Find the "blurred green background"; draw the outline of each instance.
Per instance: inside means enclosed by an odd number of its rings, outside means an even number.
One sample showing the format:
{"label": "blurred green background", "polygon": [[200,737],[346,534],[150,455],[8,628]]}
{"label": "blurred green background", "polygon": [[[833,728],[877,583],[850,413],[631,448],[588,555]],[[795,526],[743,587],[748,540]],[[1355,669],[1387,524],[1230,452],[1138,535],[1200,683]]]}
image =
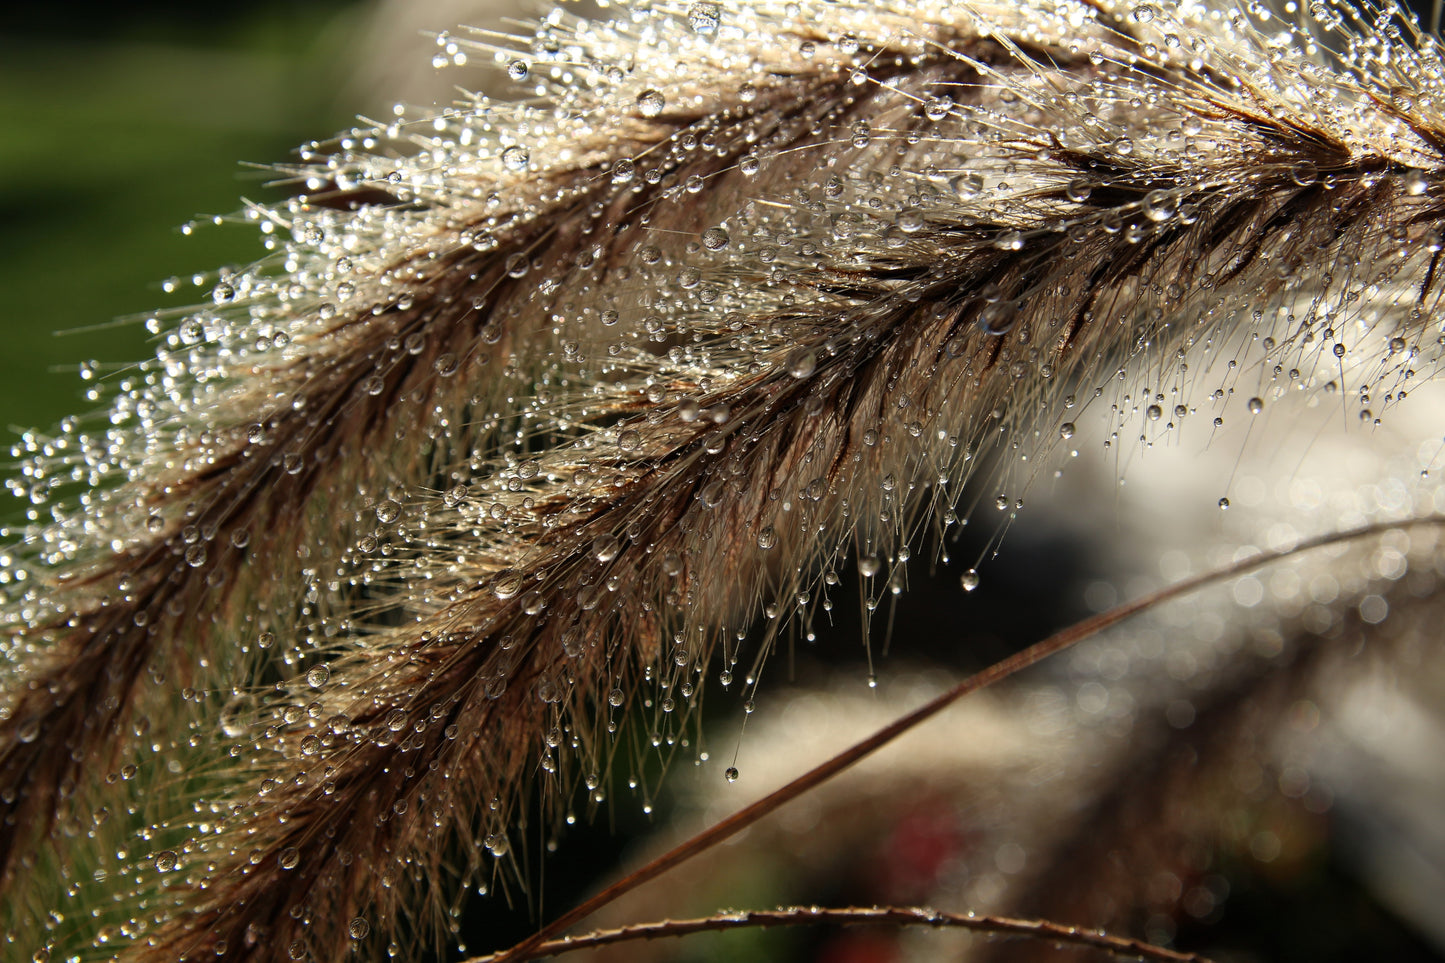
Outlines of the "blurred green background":
{"label": "blurred green background", "polygon": [[[241,164],[281,161],[302,141],[328,135],[351,122],[356,105],[343,102],[355,65],[346,61],[348,39],[360,30],[366,5],[342,0],[306,0],[286,3],[47,5],[7,13],[0,32],[0,217],[5,227],[0,245],[0,435],[9,447],[21,429],[51,427],[61,417],[97,406],[84,400],[78,363],[97,359],[107,374],[152,354],[141,319],[115,321],[160,307],[184,305],[205,294],[188,282],[191,273],[251,261],[261,254],[257,232],[245,226],[204,226],[185,237],[179,227],[198,215],[227,214],[239,209],[241,197],[278,199],[266,172]],[[188,279],[175,295],[164,294],[159,283],[172,275]],[[5,504],[0,517],[15,518],[15,506]]]}

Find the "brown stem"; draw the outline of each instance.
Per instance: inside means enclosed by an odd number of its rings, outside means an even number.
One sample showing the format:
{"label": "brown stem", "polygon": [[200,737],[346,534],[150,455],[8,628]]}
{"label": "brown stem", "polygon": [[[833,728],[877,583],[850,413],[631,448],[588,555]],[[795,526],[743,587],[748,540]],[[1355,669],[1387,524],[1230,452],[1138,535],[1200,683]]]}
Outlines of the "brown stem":
{"label": "brown stem", "polygon": [[819,924],[921,926],[962,929],[996,935],[1013,936],[1097,950],[1117,956],[1169,963],[1212,963],[1206,956],[1176,951],[1138,940],[1113,936],[1103,932],[1047,921],[943,912],[923,907],[807,907],[782,908],[771,911],[724,912],[709,917],[644,923],[541,942],[520,958],[509,955],[516,951],[473,958],[465,963],[498,963],[505,959],[534,959],[631,941],[685,936],[703,932],[719,932],[736,929],[815,925]]}

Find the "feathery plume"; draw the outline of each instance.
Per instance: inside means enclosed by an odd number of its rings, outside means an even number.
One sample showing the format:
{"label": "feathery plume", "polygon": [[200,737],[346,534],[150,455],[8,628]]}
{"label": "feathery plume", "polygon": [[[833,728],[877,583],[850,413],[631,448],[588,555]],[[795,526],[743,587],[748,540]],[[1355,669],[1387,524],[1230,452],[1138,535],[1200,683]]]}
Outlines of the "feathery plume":
{"label": "feathery plume", "polygon": [[[505,864],[533,786],[554,809],[578,790],[600,801],[624,712],[641,713],[653,749],[675,752],[710,665],[720,659],[719,682],[751,693],[768,652],[785,631],[808,631],[838,566],[854,558],[869,610],[890,591],[903,589],[908,560],[968,515],[964,483],[997,483],[999,507],[1011,510],[1076,420],[1108,406],[1114,444],[1146,443],[1197,420],[1250,416],[1284,392],[1368,384],[1357,414],[1368,425],[1438,364],[1442,64],[1435,44],[1393,5],[1316,2],[1301,25],[1275,19],[1264,6],[1030,0],[1024,3],[638,3],[594,24],[555,12],[530,37],[443,37],[439,57],[494,56],[535,96],[513,105],[473,98],[426,116],[363,124],[282,170],[301,192],[279,208],[249,207],[273,254],[230,276],[168,335],[101,424],[30,437],[18,489],[53,506],[7,562],[5,703],[0,713],[0,884],[29,948],[92,949],[128,960],[336,958],[407,926],[438,933],[458,893]],[[20,928],[54,877],[85,912],[55,913],[37,931]]]}

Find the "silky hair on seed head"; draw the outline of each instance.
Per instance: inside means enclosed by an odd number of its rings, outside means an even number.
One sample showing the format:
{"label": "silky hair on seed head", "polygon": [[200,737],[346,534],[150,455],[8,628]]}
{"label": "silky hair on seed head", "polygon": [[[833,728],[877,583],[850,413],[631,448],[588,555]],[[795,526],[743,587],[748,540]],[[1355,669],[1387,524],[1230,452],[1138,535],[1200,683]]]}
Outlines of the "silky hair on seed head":
{"label": "silky hair on seed head", "polygon": [[219,280],[101,415],[24,439],[12,488],[36,508],[5,560],[0,728],[0,870],[10,947],[59,959],[317,961],[383,953],[395,934],[440,941],[462,893],[515,870],[523,820],[559,821],[571,798],[602,801],[626,716],[642,716],[649,754],[686,756],[690,711],[706,687],[751,700],[769,653],[790,634],[810,634],[851,561],[869,612],[971,517],[995,526],[1066,460],[1078,425],[1098,418],[1120,458],[1262,414],[1295,393],[1343,403],[1357,431],[1377,426],[1440,366],[1445,84],[1438,44],[1392,3],[1313,2],[1294,20],[1256,4],[1025,2],[626,3],[594,22],[557,9],[526,34],[450,33],[436,56],[495,62],[536,94],[512,103],[477,97],[360,126],[276,169],[296,192],[285,204],[247,207],[269,253]]}

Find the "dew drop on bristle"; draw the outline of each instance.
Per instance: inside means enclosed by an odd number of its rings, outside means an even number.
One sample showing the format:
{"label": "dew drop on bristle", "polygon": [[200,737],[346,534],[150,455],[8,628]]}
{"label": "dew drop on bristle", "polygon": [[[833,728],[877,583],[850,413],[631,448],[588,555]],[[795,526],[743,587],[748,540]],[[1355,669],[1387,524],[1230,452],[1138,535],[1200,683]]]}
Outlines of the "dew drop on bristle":
{"label": "dew drop on bristle", "polygon": [[656,89],[650,88],[641,92],[637,97],[637,103],[639,111],[643,116],[651,118],[659,116],[664,110],[666,103],[664,95]]}

